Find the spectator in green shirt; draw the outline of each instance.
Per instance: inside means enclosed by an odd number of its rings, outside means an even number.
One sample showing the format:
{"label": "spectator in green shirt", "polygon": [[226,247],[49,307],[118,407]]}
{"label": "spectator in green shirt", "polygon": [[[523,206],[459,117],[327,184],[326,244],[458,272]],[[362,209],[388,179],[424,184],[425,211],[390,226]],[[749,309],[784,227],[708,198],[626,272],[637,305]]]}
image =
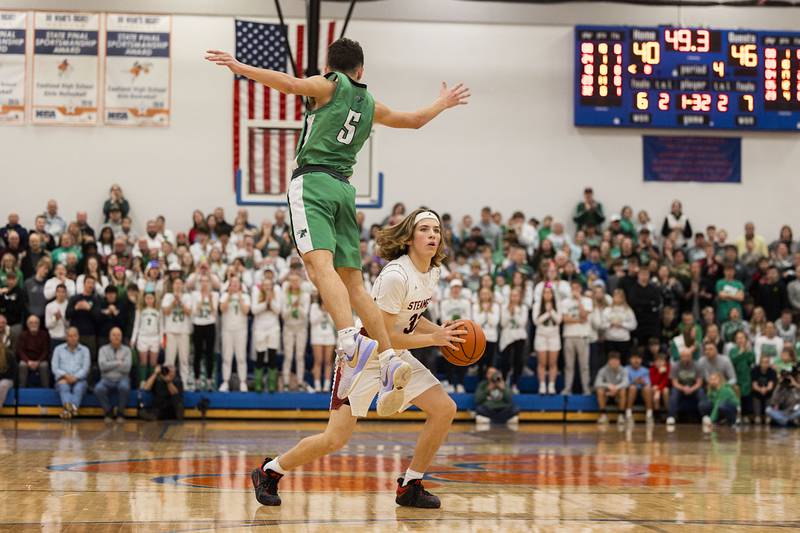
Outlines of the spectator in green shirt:
{"label": "spectator in green shirt", "polygon": [[74,240],[71,234],[66,232],[61,235],[60,246],[54,250],[51,255],[54,264],[68,264],[68,256],[71,254],[75,256],[78,263],[82,257],[82,252],[79,246],[75,245]]}
{"label": "spectator in green shirt", "polygon": [[728,355],[735,369],[742,407],[742,414],[747,417],[752,416],[752,368],[755,363],[755,356],[745,332],[740,330],[735,333],[735,344],[730,350]]}
{"label": "spectator in green shirt", "polygon": [[789,347],[784,347],[779,356],[773,359],[773,367],[779,375],[783,371],[791,372],[795,363],[795,356],[793,350]]}
{"label": "spectator in green shirt", "polygon": [[709,376],[708,382],[709,386],[706,400],[700,403],[699,409],[703,417],[703,423],[705,427],[720,422],[725,422],[733,426],[737,421],[737,413],[740,403],[735,391],[733,387],[726,383],[719,372],[712,372]]}
{"label": "spectator in green shirt", "polygon": [[732,307],[729,312],[728,320],[722,324],[721,331],[722,340],[726,343],[733,343],[738,332],[744,332],[747,337],[749,334],[749,324],[741,319],[741,311],[736,307]]}
{"label": "spectator in green shirt", "polygon": [[493,423],[515,425],[518,421],[519,408],[513,404],[511,390],[506,384],[500,371],[493,367],[489,367],[485,379],[479,383],[474,396],[476,415],[476,423],[482,425]]}
{"label": "spectator in green shirt", "polygon": [[671,340],[669,348],[670,359],[674,362],[680,360],[681,353],[685,351],[690,353],[694,360],[700,359],[700,349],[703,338],[702,331],[699,325],[695,324],[692,313],[689,311],[683,313],[680,327],[681,333]]}
{"label": "spectator in green shirt", "polygon": [[[605,220],[602,204],[594,200],[593,189],[587,186],[584,190],[584,200],[576,206],[573,219],[578,229],[584,229],[588,226],[594,226],[599,228]],[[540,239],[543,240],[543,238],[540,231]]]}
{"label": "spectator in green shirt", "polygon": [[729,316],[731,309],[736,308],[741,315],[742,309],[741,305],[745,298],[744,286],[741,281],[735,279],[735,266],[731,263],[727,263],[724,268],[724,278],[717,281],[715,291],[717,298],[717,316],[721,319]]}
{"label": "spectator in green shirt", "polygon": [[637,238],[636,228],[633,219],[633,209],[629,206],[624,206],[621,211],[620,222],[620,226],[622,230],[622,233],[634,240]]}

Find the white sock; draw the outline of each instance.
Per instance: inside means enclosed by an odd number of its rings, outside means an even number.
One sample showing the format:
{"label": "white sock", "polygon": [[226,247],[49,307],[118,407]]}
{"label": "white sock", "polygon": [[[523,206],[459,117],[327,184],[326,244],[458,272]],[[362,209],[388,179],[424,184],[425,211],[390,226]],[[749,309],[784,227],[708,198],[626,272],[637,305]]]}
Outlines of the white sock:
{"label": "white sock", "polygon": [[390,359],[396,355],[393,349],[389,349],[379,354],[379,362],[381,367],[387,365]]}
{"label": "white sock", "polygon": [[263,469],[266,473],[267,470],[272,470],[278,473],[278,474],[285,475],[286,473],[278,462],[278,458],[275,458],[264,465]]}
{"label": "white sock", "polygon": [[355,346],[355,342],[354,335],[360,331],[355,327],[343,328],[345,329],[338,330],[337,343],[339,350],[350,353],[354,350]]}
{"label": "white sock", "polygon": [[652,413],[653,413],[652,409],[647,409],[646,412],[646,416],[648,417],[652,417]]}
{"label": "white sock", "polygon": [[409,468],[405,473],[404,480],[402,486],[406,486],[409,482],[418,479],[423,479],[424,474],[413,470]]}
{"label": "white sock", "polygon": [[625,413],[627,417],[628,416],[632,416],[632,409],[626,409]]}

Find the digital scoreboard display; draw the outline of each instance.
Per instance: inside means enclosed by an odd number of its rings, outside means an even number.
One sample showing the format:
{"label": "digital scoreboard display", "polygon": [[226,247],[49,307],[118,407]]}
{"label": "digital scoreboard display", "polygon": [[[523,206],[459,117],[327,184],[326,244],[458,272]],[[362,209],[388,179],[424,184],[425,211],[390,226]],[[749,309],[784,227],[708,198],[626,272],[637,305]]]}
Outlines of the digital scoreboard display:
{"label": "digital scoreboard display", "polygon": [[800,131],[800,33],[764,31],[669,27],[579,26],[575,28],[575,126],[684,128]]}

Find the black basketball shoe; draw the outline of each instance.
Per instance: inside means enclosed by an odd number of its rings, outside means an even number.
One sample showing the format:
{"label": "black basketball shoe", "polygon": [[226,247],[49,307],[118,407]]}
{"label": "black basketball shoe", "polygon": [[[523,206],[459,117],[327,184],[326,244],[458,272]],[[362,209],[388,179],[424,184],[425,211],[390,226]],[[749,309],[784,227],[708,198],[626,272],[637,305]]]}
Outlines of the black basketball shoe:
{"label": "black basketball shoe", "polygon": [[403,486],[404,477],[400,477],[397,481],[398,485],[396,493],[396,503],[401,506],[410,507],[436,509],[441,508],[441,503],[439,498],[425,490],[421,480],[417,479],[411,481],[405,486]]}
{"label": "black basketball shoe", "polygon": [[281,505],[281,500],[278,494],[278,483],[283,475],[271,470],[264,471],[264,466],[273,459],[267,457],[260,467],[251,471],[251,480],[255,490],[255,495],[258,502],[266,506],[277,506]]}

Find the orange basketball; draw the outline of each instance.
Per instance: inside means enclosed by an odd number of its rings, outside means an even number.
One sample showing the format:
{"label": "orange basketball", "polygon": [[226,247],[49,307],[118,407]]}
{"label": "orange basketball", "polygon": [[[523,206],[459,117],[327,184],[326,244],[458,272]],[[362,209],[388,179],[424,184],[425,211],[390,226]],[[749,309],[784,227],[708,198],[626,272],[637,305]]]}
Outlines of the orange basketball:
{"label": "orange basketball", "polygon": [[457,349],[453,350],[447,347],[441,347],[441,350],[446,360],[455,365],[460,366],[469,366],[476,362],[483,356],[486,346],[486,342],[485,335],[481,327],[473,321],[469,320],[463,320],[459,329],[468,331],[461,337],[466,341],[463,343],[454,343]]}

